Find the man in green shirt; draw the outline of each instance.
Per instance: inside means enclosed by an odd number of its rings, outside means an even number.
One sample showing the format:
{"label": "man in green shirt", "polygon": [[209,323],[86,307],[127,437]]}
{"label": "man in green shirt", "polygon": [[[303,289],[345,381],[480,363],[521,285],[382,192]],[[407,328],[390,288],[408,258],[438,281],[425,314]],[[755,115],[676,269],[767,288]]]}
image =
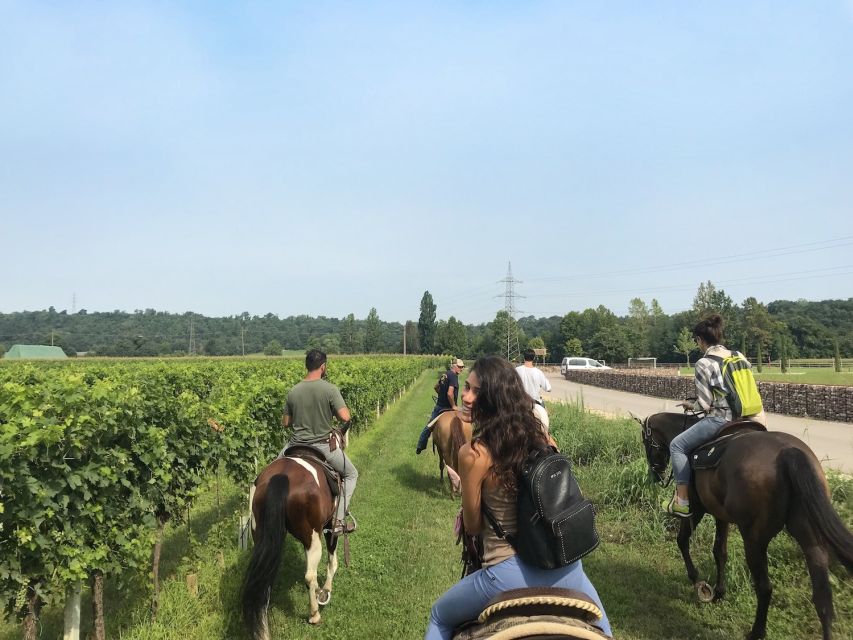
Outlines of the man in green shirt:
{"label": "man in green shirt", "polygon": [[326,380],[326,353],[316,349],[307,351],[305,363],[307,371],[306,377],[288,392],[282,420],[282,426],[294,428],[291,437],[285,448],[294,445],[309,445],[321,452],[333,468],[341,475],[344,486],[343,495],[339,502],[334,527],[336,533],[355,531],[355,521],[345,522],[358,477],[358,473],[338,441],[333,451],[330,447],[330,437],[333,427],[332,419],[334,415],[344,423],[349,423],[351,415],[338,388]]}

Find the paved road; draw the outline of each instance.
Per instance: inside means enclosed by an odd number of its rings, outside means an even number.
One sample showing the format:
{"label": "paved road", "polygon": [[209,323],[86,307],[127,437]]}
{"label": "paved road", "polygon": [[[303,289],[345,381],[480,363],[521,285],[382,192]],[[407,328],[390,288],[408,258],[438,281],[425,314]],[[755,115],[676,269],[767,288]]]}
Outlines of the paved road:
{"label": "paved road", "polygon": [[[834,422],[768,413],[768,428],[793,434],[807,443],[826,467],[840,470],[846,473],[853,473],[853,423]],[[581,396],[585,407],[612,415],[629,416],[629,411],[642,418],[649,414],[664,411],[681,411],[676,405],[677,401],[579,384],[565,380],[559,373],[545,372],[552,385],[552,393],[543,395],[545,399],[554,402],[576,402]]]}

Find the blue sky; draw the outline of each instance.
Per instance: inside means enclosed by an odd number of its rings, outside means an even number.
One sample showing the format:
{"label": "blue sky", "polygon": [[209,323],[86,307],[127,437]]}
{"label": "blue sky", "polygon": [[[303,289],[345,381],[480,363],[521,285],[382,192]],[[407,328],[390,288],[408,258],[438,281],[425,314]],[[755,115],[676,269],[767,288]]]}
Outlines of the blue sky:
{"label": "blue sky", "polygon": [[77,306],[92,311],[152,309],[210,314],[365,316],[373,306],[385,321],[417,319],[423,290],[432,292],[441,318],[488,322],[503,305],[503,279],[511,260],[523,315],[551,316],[602,304],[624,315],[631,297],[656,298],[669,314],[689,307],[699,282],[711,279],[738,303],[751,294],[760,300],[849,298],[853,289],[853,1],[783,3],[571,2],[50,3],[0,1],[0,223],[2,231],[0,312]]}

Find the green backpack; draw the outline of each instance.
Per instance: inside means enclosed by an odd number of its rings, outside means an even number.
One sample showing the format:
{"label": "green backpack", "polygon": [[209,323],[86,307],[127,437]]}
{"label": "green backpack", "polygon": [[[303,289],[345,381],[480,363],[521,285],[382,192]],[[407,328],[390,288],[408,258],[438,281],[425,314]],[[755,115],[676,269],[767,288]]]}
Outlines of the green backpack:
{"label": "green backpack", "polygon": [[[718,362],[720,366],[724,383],[729,392],[724,395],[733,413],[733,419],[758,414],[763,410],[761,397],[749,363],[743,355],[736,351],[731,351],[730,355],[724,358],[712,355],[705,356]],[[722,395],[722,392],[715,389],[715,394]]]}

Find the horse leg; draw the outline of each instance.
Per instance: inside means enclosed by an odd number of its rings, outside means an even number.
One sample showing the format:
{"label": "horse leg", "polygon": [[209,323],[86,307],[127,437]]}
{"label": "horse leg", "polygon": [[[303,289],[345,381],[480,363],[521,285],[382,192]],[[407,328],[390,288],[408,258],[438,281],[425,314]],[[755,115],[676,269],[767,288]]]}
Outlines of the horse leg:
{"label": "horse leg", "polygon": [[767,550],[769,539],[758,539],[756,535],[741,529],[741,533],[743,538],[746,561],[752,577],[757,598],[757,606],[755,618],[751,631],[747,636],[747,640],[759,640],[765,637],[767,616],[772,594],[772,586],[769,579],[768,568]]}
{"label": "horse leg", "polygon": [[807,520],[804,512],[798,510],[789,519],[787,527],[789,532],[798,542],[804,554],[812,583],[812,601],[821,622],[823,640],[829,640],[831,636],[831,628],[834,615],[831,586],[829,581],[828,568],[828,552],[819,542],[812,527]]}
{"label": "horse leg", "polygon": [[728,557],[727,548],[727,544],[729,529],[729,524],[722,520],[716,518],[716,527],[715,540],[713,550],[717,570],[716,583],[714,589],[714,601],[719,601],[725,597],[726,589],[726,566]]}
{"label": "horse leg", "polygon": [[690,518],[681,518],[677,541],[691,584],[696,584],[698,577],[698,572],[692,560],[689,549],[689,541],[693,531],[705,513],[694,512]]}
{"label": "horse leg", "polygon": [[312,530],[310,546],[306,550],[306,567],[305,580],[309,593],[310,610],[309,623],[314,624],[320,623],[321,619],[318,603],[317,594],[318,581],[317,580],[317,569],[322,556],[322,545],[319,534]]}
{"label": "horse leg", "polygon": [[317,591],[318,605],[323,606],[329,604],[331,597],[333,579],[338,568],[338,563],[336,551],[337,545],[339,538],[331,533],[327,533],[326,539],[328,554],[326,570],[326,578],[323,587]]}

